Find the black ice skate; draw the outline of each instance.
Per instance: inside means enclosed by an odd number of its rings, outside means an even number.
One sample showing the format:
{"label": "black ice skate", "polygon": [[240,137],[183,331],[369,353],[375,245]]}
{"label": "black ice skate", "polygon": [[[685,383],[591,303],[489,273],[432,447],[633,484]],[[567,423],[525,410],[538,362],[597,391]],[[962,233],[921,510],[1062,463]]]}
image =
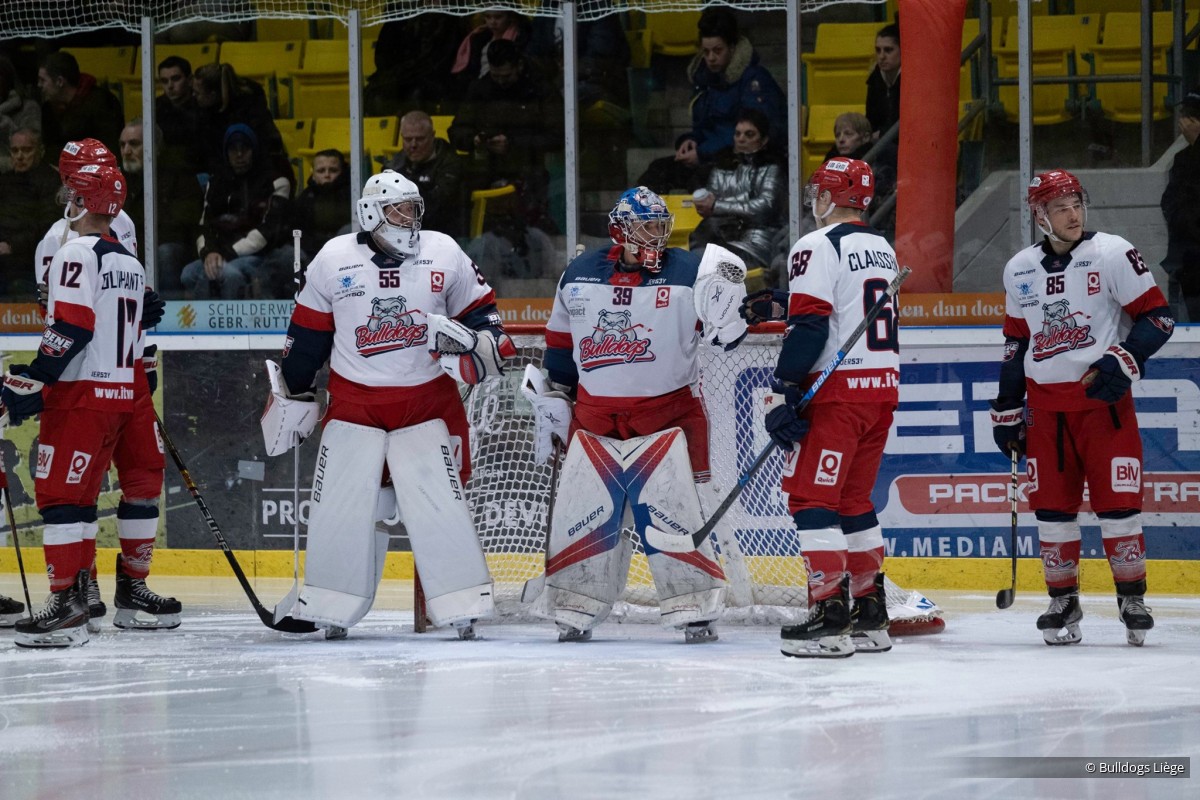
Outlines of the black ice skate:
{"label": "black ice skate", "polygon": [[852,627],[852,643],[856,652],[878,653],[890,651],[892,644],[888,630],[889,620],[887,612],[883,573],[876,573],[874,591],[870,594],[854,599],[850,616]]}
{"label": "black ice skate", "polygon": [[87,627],[88,611],[85,598],[89,572],[81,569],[74,584],[67,588],[50,594],[44,607],[30,617],[18,620],[15,625],[14,643],[19,647],[34,648],[67,647],[86,644],[89,640]]}
{"label": "black ice skate", "polygon": [[0,594],[0,628],[6,628],[13,627],[16,622],[24,615],[25,609],[24,604],[6,596]]}
{"label": "black ice skate", "polygon": [[716,628],[716,620],[687,623],[683,628],[685,640],[685,644],[699,644],[717,641],[719,637]]}
{"label": "black ice skate", "polygon": [[[116,589],[114,600],[116,610],[113,623],[118,628],[134,630],[164,630],[177,628],[180,624],[181,604],[174,598],[162,597],[148,588],[144,579],[132,578],[125,573],[122,554],[117,554]],[[147,619],[138,616],[139,612],[151,618]]]}
{"label": "black ice skate", "polygon": [[1046,645],[1066,645],[1078,643],[1083,638],[1078,624],[1083,615],[1079,602],[1077,586],[1060,589],[1050,589],[1051,602],[1047,612],[1038,617],[1037,626],[1043,633]]}
{"label": "black ice skate", "polygon": [[106,615],[107,608],[101,597],[100,590],[96,578],[89,578],[86,597],[89,613],[89,619],[87,626],[90,633],[100,633],[103,619]]}
{"label": "black ice skate", "polygon": [[1117,600],[1120,616],[1126,628],[1127,642],[1131,645],[1140,647],[1144,644],[1146,632],[1154,627],[1154,622],[1150,609],[1145,606],[1144,597],[1146,586],[1145,580],[1130,582],[1117,582]]}
{"label": "black ice skate", "polygon": [[465,641],[471,641],[476,639],[477,635],[473,625],[477,620],[472,619],[470,620],[463,620],[452,623],[457,633],[459,639]]}
{"label": "black ice skate", "polygon": [[586,642],[592,639],[592,630],[581,630],[568,625],[564,623],[557,623],[557,627],[559,631],[558,642]]}
{"label": "black ice skate", "polygon": [[806,658],[842,658],[854,655],[855,648],[851,641],[852,626],[850,620],[848,580],[844,579],[839,594],[810,606],[807,618],[797,625],[783,626],[781,630],[781,652],[786,656]]}

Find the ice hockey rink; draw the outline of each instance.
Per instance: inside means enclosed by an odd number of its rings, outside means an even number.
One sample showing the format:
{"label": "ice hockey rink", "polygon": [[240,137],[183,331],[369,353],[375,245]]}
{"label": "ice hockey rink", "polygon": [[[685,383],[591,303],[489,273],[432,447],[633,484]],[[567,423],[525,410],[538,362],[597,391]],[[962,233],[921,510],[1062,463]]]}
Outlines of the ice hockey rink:
{"label": "ice hockey rink", "polygon": [[[646,624],[605,624],[589,644],[558,644],[550,624],[480,625],[481,641],[459,642],[452,632],[413,633],[407,582],[386,580],[375,610],[343,641],[276,633],[260,624],[234,579],[162,577],[154,586],[185,601],[184,623],[174,632],[125,632],[107,626],[86,647],[30,652],[11,645],[11,631],[0,632],[0,799],[21,800],[72,798],[787,798],[1200,798],[1196,777],[1087,776],[1084,765],[1106,757],[1173,759],[1200,757],[1200,597],[1147,597],[1158,622],[1142,649],[1127,646],[1111,595],[1084,594],[1083,643],[1070,647],[1046,647],[1033,623],[1046,604],[1041,594],[1019,593],[1012,609],[997,611],[992,594],[932,591],[949,624],[942,634],[898,640],[892,652],[830,661],[784,658],[777,649],[778,628],[724,626],[719,643],[685,646],[680,634]],[[267,605],[286,593],[291,581],[270,578],[255,585]]]}

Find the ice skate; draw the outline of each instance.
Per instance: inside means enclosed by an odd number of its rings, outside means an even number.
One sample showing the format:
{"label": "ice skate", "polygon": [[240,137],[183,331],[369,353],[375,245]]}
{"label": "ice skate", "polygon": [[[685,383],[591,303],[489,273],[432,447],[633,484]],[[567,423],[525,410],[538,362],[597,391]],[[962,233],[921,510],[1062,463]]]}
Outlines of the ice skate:
{"label": "ice skate", "polygon": [[90,633],[99,633],[102,627],[102,622],[107,612],[107,608],[101,597],[100,591],[96,577],[89,578],[86,597],[88,606],[89,618],[87,626]]}
{"label": "ice skate", "polygon": [[889,633],[889,620],[887,612],[883,573],[878,573],[874,581],[875,587],[874,592],[866,596],[854,599],[850,616],[852,627],[852,643],[856,652],[880,653],[890,651],[892,644]]}
{"label": "ice skate", "polygon": [[453,627],[456,629],[459,640],[470,641],[477,639],[477,635],[474,626],[475,620],[464,620],[453,623]]}
{"label": "ice skate", "polygon": [[841,592],[833,597],[817,602],[810,607],[807,618],[797,625],[783,626],[781,630],[781,652],[787,656],[806,658],[844,658],[854,655],[855,648],[851,640],[852,627],[847,606],[848,582],[844,581]]}
{"label": "ice skate", "polygon": [[686,644],[699,644],[717,641],[719,637],[716,628],[716,620],[708,620],[689,623],[683,627],[684,635]]}
{"label": "ice skate", "polygon": [[1048,610],[1037,619],[1037,628],[1043,632],[1044,639],[1047,645],[1066,645],[1078,643],[1083,638],[1078,624],[1083,615],[1079,603],[1077,586],[1068,589],[1051,589],[1051,601]]}
{"label": "ice skate", "polygon": [[590,641],[592,634],[592,630],[581,630],[568,625],[564,623],[557,623],[559,633],[558,642],[585,642]]}
{"label": "ice skate", "polygon": [[8,628],[13,627],[18,620],[24,615],[25,609],[24,604],[6,596],[0,594],[0,628]]}
{"label": "ice skate", "polygon": [[1118,595],[1117,600],[1120,616],[1126,628],[1127,642],[1131,645],[1140,647],[1144,644],[1146,632],[1154,627],[1154,622],[1149,609],[1144,605],[1144,594],[1131,594],[1129,595]]}
{"label": "ice skate", "polygon": [[88,570],[81,570],[74,584],[65,589],[50,594],[44,607],[30,617],[16,621],[14,642],[17,646],[31,648],[67,647],[86,644],[90,639],[87,628],[88,612],[85,599],[88,576]]}
{"label": "ice skate", "polygon": [[[148,588],[144,579],[129,577],[124,570],[124,561],[122,555],[117,554],[116,587],[114,603],[117,610],[114,616],[113,626],[123,629],[138,630],[165,630],[177,628],[180,624],[181,605],[177,599],[160,596]],[[146,615],[149,619],[138,617],[139,612]]]}
{"label": "ice skate", "polygon": [[330,624],[328,625],[317,625],[324,630],[324,638],[330,641],[345,640],[348,635],[348,629],[344,627]]}

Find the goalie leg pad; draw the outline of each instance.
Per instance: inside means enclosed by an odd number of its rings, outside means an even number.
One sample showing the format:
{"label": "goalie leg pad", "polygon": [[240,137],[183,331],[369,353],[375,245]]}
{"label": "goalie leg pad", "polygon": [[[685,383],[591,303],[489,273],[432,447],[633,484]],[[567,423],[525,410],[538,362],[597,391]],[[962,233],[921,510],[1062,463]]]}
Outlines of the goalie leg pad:
{"label": "goalie leg pad", "polygon": [[326,424],[322,435],[313,484],[312,503],[307,532],[305,583],[297,601],[295,617],[317,623],[347,628],[357,623],[371,608],[386,554],[386,536],[381,551],[375,526],[377,498],[384,460],[387,433],[380,429],[334,420]]}
{"label": "goalie leg pad", "polygon": [[[672,428],[658,433],[626,441],[630,499],[633,506],[635,527],[643,537],[647,525],[689,536],[703,525],[703,517],[695,487],[685,436],[680,428]],[[660,601],[661,623],[667,627],[675,627],[695,622],[719,619],[724,607],[725,575],[713,552],[711,541],[706,541],[697,550],[684,553],[668,553],[646,548],[648,562]]]}
{"label": "goalie leg pad", "polygon": [[493,612],[492,580],[471,517],[446,424],[440,418],[387,433],[386,458],[396,491],[401,516],[410,540],[414,558],[426,597],[427,610],[434,625],[443,626],[459,621],[490,617]]}

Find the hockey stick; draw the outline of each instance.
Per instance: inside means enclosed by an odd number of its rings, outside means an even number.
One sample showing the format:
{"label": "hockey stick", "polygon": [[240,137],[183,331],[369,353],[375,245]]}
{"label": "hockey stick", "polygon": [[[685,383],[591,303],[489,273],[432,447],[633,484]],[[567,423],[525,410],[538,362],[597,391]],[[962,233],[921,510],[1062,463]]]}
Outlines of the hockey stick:
{"label": "hockey stick", "polygon": [[318,630],[313,623],[288,616],[276,619],[275,614],[263,606],[250,585],[241,567],[191,476],[178,450],[171,440],[163,423],[156,410],[156,422],[164,443],[205,521],[225,555],[234,573],[251,603],[264,625],[275,630],[292,633],[309,633]]}
{"label": "hockey stick", "polygon": [[[545,524],[543,555],[548,554],[550,543],[552,516],[557,492],[559,472],[561,463],[562,445],[561,441],[555,436],[553,450],[551,475]],[[544,573],[528,580],[524,585],[520,599],[521,603],[533,603],[544,591],[546,577]]]}
{"label": "hockey stick", "polygon": [[1018,452],[1015,447],[1010,449],[1011,457],[1011,480],[1010,484],[1011,502],[1011,535],[1010,542],[1012,571],[1010,588],[1000,590],[996,597],[996,606],[1001,609],[1006,609],[1013,604],[1015,597],[1015,591],[1017,580],[1018,516]]}
{"label": "hockey stick", "polygon": [[[23,588],[27,612],[32,616],[33,612],[22,554],[20,547],[17,527],[12,502],[12,498],[8,480],[8,471],[1,452],[0,454],[0,488],[3,492],[3,497],[9,528],[11,532],[14,548],[16,555]],[[3,411],[4,416],[7,416],[7,411]]]}
{"label": "hockey stick", "polygon": [[293,464],[294,468],[293,505],[293,533],[294,547],[293,586],[286,596],[274,609],[273,620],[276,624],[280,623],[294,607],[299,591],[299,517],[300,502],[299,497],[300,463],[299,453],[300,447],[299,434],[293,431]]}
{"label": "hockey stick", "polygon": [[[709,537],[716,525],[738,498],[748,483],[773,453],[778,445],[772,440],[758,455],[744,474],[739,477],[736,484],[706,523],[691,536],[667,533],[652,526],[647,527],[645,533],[647,543],[652,547],[663,552],[688,552],[701,546]],[[843,343],[797,404],[796,413],[801,414],[820,388],[842,362],[868,328],[897,293],[901,285],[912,272],[908,267],[903,267],[888,285],[883,293],[868,311],[861,322]]]}

